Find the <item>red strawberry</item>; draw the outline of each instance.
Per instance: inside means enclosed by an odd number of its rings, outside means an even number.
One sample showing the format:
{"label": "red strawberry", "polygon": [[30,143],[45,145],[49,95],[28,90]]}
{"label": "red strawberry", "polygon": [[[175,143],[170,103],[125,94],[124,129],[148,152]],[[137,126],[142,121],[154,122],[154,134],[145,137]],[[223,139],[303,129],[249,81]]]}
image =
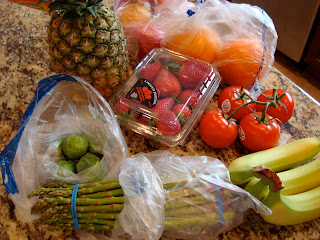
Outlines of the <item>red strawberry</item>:
{"label": "red strawberry", "polygon": [[143,114],[143,116],[142,114],[138,120],[138,122],[144,125],[148,126],[152,126],[152,127],[156,126],[156,119],[154,117],[146,115]]}
{"label": "red strawberry", "polygon": [[177,78],[171,73],[167,70],[165,69],[161,69],[156,78],[154,82],[154,86],[158,89],[160,90],[162,98],[163,97],[178,97],[181,91],[181,86]]}
{"label": "red strawberry", "polygon": [[148,64],[141,69],[140,72],[140,77],[144,79],[147,79],[148,81],[153,82],[157,75],[161,69],[161,64],[157,62],[149,64]]}
{"label": "red strawberry", "polygon": [[166,111],[161,114],[158,122],[156,126],[156,127],[160,134],[167,136],[172,136],[176,135],[181,132],[181,126],[174,112],[170,111]]}
{"label": "red strawberry", "polygon": [[174,100],[172,98],[168,97],[167,98],[161,99],[157,102],[156,106],[152,110],[155,115],[158,116],[163,112],[166,111],[171,110],[171,108],[172,108],[174,104]]}
{"label": "red strawberry", "polygon": [[122,98],[116,103],[115,108],[115,110],[123,116],[127,117],[131,116],[129,117],[137,118],[139,115],[140,114],[136,111],[132,109],[132,106],[130,106],[130,100],[123,98]]}
{"label": "red strawberry", "polygon": [[191,113],[191,112],[190,108],[186,105],[182,104],[179,104],[175,105],[172,109],[173,112],[177,114],[181,114],[183,113],[185,114],[185,118],[186,118],[190,117]]}
{"label": "red strawberry", "polygon": [[200,93],[201,92],[190,89],[189,89],[182,91],[180,95],[179,96],[179,101],[184,104],[187,103],[187,105],[191,107],[192,108],[196,107],[197,104],[200,99]]}
{"label": "red strawberry", "polygon": [[189,107],[187,105],[181,104],[176,104],[172,109],[172,110],[176,115],[181,125],[182,127],[191,115],[191,111]]}
{"label": "red strawberry", "polygon": [[115,110],[120,113],[122,114],[123,113],[128,113],[130,108],[128,104],[123,97],[122,99],[117,102],[115,106]]}
{"label": "red strawberry", "polygon": [[178,77],[181,84],[184,88],[191,88],[195,89],[198,85],[202,83],[202,82],[209,74],[211,70],[208,66],[203,63],[195,61],[189,60],[191,61],[186,61],[181,68],[178,74]]}

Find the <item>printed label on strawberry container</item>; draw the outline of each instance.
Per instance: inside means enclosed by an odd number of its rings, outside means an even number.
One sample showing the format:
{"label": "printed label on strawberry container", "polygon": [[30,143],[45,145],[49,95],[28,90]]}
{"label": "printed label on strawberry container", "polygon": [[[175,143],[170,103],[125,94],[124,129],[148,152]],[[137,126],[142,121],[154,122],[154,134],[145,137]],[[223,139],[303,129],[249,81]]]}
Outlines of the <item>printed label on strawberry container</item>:
{"label": "printed label on strawberry container", "polygon": [[243,127],[239,127],[239,128],[238,132],[240,140],[244,141],[245,139],[245,134],[242,128]]}
{"label": "printed label on strawberry container", "polygon": [[158,100],[158,94],[153,84],[147,80],[142,78],[140,78],[132,88],[126,95],[125,98],[126,98],[141,104],[147,107],[152,108],[157,104]]}
{"label": "printed label on strawberry container", "polygon": [[231,104],[229,99],[225,99],[227,100],[224,100],[221,106],[222,110],[224,113],[228,113],[231,109]]}

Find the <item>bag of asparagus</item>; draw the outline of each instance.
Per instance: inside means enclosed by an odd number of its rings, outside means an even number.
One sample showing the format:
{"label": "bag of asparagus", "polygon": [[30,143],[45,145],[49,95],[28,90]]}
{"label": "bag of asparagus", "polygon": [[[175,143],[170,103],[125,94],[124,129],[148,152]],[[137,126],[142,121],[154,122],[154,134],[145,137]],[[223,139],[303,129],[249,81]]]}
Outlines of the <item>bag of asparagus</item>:
{"label": "bag of asparagus", "polygon": [[114,178],[118,176],[121,162],[127,157],[128,149],[119,125],[107,101],[89,84],[83,79],[65,74],[58,74],[42,79],[39,83],[34,97],[26,111],[16,134],[0,155],[2,179],[16,206],[18,215],[26,221],[31,221],[30,207],[35,203],[26,196],[33,190],[40,187],[49,182],[61,182],[72,184],[100,181],[105,178]]}
{"label": "bag of asparagus", "polygon": [[[128,236],[132,239],[158,239],[162,237],[166,239],[212,239],[222,232],[226,231],[240,224],[248,209],[252,208],[258,213],[268,215],[272,212],[258,200],[245,191],[231,183],[227,169],[221,161],[210,157],[202,156],[176,156],[167,151],[157,151],[150,153],[141,153],[127,158],[122,162],[119,175],[117,179],[77,185],[70,185],[63,183],[51,183],[28,194],[30,198],[39,197],[38,201],[32,208],[32,214],[38,214],[39,218],[35,223],[47,225],[53,229],[71,229],[78,228],[87,230],[79,232],[84,236],[89,237],[83,233],[95,235],[99,233],[99,239],[111,239],[123,238]],[[76,200],[73,189],[77,189]],[[110,234],[100,235],[109,231]]]}

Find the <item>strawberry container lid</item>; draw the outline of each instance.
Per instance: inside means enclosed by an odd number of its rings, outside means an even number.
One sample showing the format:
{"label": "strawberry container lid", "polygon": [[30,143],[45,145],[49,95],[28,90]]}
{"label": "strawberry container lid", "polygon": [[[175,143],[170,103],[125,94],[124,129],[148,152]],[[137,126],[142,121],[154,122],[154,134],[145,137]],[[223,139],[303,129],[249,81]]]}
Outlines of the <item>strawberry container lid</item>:
{"label": "strawberry container lid", "polygon": [[203,111],[214,95],[220,83],[221,78],[217,70],[208,63],[180,54],[164,48],[158,48],[152,50],[137,66],[134,72],[110,103],[121,125],[146,137],[160,142],[171,147],[171,146],[182,145]]}

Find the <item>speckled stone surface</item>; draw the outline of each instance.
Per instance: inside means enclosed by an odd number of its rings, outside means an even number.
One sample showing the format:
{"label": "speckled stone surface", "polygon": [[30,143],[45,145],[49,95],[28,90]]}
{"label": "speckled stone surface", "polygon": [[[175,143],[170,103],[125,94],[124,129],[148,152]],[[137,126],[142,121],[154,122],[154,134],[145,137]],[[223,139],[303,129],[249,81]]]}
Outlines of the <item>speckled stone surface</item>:
{"label": "speckled stone surface", "polygon": [[[20,122],[22,116],[33,96],[39,80],[54,73],[49,64],[49,57],[46,50],[46,25],[49,19],[48,14],[40,11],[17,5],[1,0],[0,5],[0,126],[0,152],[7,145],[15,133]],[[275,87],[287,90],[293,95],[296,105],[294,115],[290,121],[282,126],[281,144],[305,137],[320,137],[320,129],[319,125],[320,115],[320,104],[311,98],[283,75],[274,68],[261,84],[263,89]],[[320,239],[320,219],[293,226],[277,226],[265,223],[260,216],[250,210],[241,225],[217,237],[224,240],[251,239]],[[196,125],[184,145],[170,148],[166,148],[157,143],[146,140],[130,131],[122,129],[131,153],[148,152],[159,149],[166,149],[177,155],[205,155],[218,158],[227,165],[233,160],[240,156],[249,153],[238,141],[229,148],[220,150],[213,149],[204,144],[199,136]],[[23,224],[15,215],[15,208],[3,185],[1,178],[0,191],[0,239],[20,240],[29,239],[79,239],[76,231],[66,231],[50,232],[46,228]],[[216,107],[218,94],[222,91],[220,87],[206,110]]]}

